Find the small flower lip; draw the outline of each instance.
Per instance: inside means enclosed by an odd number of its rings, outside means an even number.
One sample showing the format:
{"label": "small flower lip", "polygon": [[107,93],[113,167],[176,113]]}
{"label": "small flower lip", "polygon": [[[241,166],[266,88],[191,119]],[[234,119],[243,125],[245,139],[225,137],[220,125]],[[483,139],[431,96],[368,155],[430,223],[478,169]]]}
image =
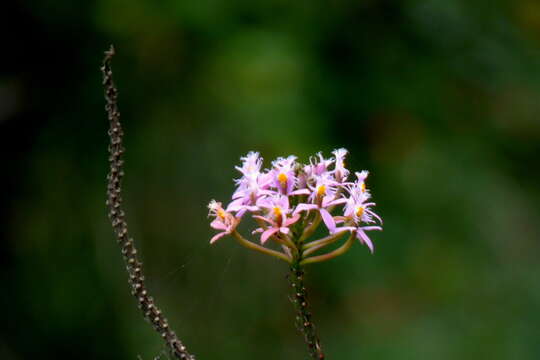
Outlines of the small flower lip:
{"label": "small flower lip", "polygon": [[212,199],[207,206],[209,210],[208,217],[213,216],[218,216],[218,213],[221,209],[222,211],[222,203]]}
{"label": "small flower lip", "polygon": [[258,152],[251,151],[244,157],[240,157],[243,162],[242,167],[236,166],[234,167],[245,176],[251,176],[259,174],[262,166],[263,160],[260,156]]}
{"label": "small flower lip", "polygon": [[310,165],[307,165],[310,167],[311,173],[314,176],[320,176],[325,173],[327,172],[327,168],[333,163],[334,163],[334,159],[325,159],[322,154],[322,152],[318,152],[315,157],[311,157],[310,160]]}
{"label": "small flower lip", "polygon": [[341,183],[345,182],[349,174],[349,170],[345,168],[345,158],[348,153],[347,149],[342,148],[338,148],[340,149],[337,149],[332,152],[335,157],[335,166],[334,173],[336,180],[340,183]]}

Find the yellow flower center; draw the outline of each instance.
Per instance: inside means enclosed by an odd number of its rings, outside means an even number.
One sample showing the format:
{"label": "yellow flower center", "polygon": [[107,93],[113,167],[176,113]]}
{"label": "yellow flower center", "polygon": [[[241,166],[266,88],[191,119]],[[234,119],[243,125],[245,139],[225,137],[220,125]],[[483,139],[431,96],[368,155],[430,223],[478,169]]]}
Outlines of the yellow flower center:
{"label": "yellow flower center", "polygon": [[278,178],[278,181],[283,185],[285,185],[288,179],[287,175],[283,173],[280,173],[277,178]]}
{"label": "yellow flower center", "polygon": [[364,212],[364,208],[360,206],[359,206],[357,207],[356,208],[355,213],[357,217],[361,217],[362,216]]}
{"label": "yellow flower center", "polygon": [[320,196],[321,196],[325,195],[326,191],[326,186],[324,185],[320,185],[319,187],[318,185],[317,191],[317,195]]}
{"label": "yellow flower center", "polygon": [[217,215],[219,218],[224,219],[226,214],[226,213],[223,209],[219,208],[221,209],[217,209]]}
{"label": "yellow flower center", "polygon": [[282,216],[282,212],[280,207],[274,207],[273,210],[274,214],[276,217],[280,217]]}
{"label": "yellow flower center", "polygon": [[365,183],[362,183],[361,186],[361,191],[364,192],[366,191],[366,187]]}

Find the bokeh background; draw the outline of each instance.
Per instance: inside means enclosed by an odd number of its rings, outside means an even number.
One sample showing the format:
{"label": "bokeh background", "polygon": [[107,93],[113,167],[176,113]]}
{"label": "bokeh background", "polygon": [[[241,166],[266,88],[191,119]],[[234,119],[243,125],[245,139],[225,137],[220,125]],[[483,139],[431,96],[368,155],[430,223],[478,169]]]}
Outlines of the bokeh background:
{"label": "bokeh background", "polygon": [[248,150],[259,150],[267,162],[280,155],[297,154],[304,162],[313,153],[343,147],[350,149],[350,168],[371,170],[369,184],[385,224],[384,232],[371,234],[376,244],[375,256],[359,244],[339,259],[308,268],[313,311],[328,359],[540,359],[540,3],[536,0],[466,0],[261,1],[95,0],[6,2],[3,7],[0,83],[0,140],[2,171],[0,178],[1,292],[0,359],[152,359],[164,349],[160,340],[142,319],[129,293],[119,252],[106,216],[107,128],[99,68],[104,50],[114,42],[118,54],[113,62],[126,136],[125,198],[131,232],[141,248],[149,285],[180,337],[199,359],[306,359],[305,347],[294,327],[283,263],[246,250],[227,238],[210,247],[206,204],[212,197],[227,202],[233,189],[234,167]]}

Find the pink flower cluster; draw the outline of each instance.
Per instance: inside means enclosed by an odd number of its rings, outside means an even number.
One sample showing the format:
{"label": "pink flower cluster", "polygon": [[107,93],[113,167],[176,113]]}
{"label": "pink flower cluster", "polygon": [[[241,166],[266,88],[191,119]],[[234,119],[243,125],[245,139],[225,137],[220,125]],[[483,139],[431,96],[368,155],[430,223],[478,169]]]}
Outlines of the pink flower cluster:
{"label": "pink flower cluster", "polygon": [[248,212],[259,226],[252,232],[260,237],[260,244],[265,245],[270,238],[282,246],[285,252],[285,256],[292,259],[302,248],[306,249],[311,246],[309,238],[322,220],[329,234],[328,240],[321,239],[311,244],[319,246],[329,244],[343,234],[350,233],[373,252],[373,244],[365,231],[382,230],[380,217],[370,209],[376,204],[370,201],[371,196],[365,182],[368,172],[364,171],[355,173],[355,180],[349,180],[350,173],[345,166],[344,160],[348,150],[339,149],[332,152],[333,157],[327,159],[320,153],[310,159],[310,163],[306,165],[298,163],[296,157],[279,158],[272,162],[272,168],[262,170],[263,160],[257,152],[251,152],[241,159],[243,164],[235,168],[241,173],[241,177],[235,180],[237,187],[230,202],[224,209],[221,203],[212,200],[209,205],[209,216],[215,217],[210,226],[220,232],[211,239],[211,243],[226,235],[231,234],[240,239],[246,241],[235,229]]}

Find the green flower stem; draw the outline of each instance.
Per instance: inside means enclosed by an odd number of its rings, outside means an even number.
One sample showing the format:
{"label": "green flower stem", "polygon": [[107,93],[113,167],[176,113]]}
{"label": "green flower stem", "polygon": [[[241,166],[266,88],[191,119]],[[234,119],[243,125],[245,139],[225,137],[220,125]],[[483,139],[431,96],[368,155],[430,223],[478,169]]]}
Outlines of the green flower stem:
{"label": "green flower stem", "polygon": [[322,248],[335,242],[342,238],[342,236],[348,231],[346,230],[331,235],[321,239],[308,243],[303,246],[304,251],[303,252],[303,256],[306,257],[306,256],[315,252]]}
{"label": "green flower stem", "polygon": [[300,244],[301,243],[305,240],[311,236],[321,222],[321,217],[319,213],[320,212],[316,212],[315,218],[313,220],[311,224],[307,226],[303,232],[299,240]]}
{"label": "green flower stem", "polygon": [[297,247],[292,241],[288,235],[284,234],[282,235],[284,236],[276,236],[277,239],[283,244],[290,248],[293,252],[297,253],[298,251]]}
{"label": "green flower stem", "polygon": [[343,230],[336,233],[330,235],[321,239],[309,242],[304,244],[302,248],[305,250],[319,245],[328,243],[332,243],[346,232],[349,230]]}
{"label": "green flower stem", "polygon": [[329,253],[322,255],[305,258],[300,262],[300,265],[306,265],[312,263],[320,262],[329,260],[341,255],[348,251],[352,245],[354,241],[355,237],[354,231],[347,240],[342,246],[335,250]]}
{"label": "green flower stem", "polygon": [[235,230],[231,233],[236,239],[240,244],[250,249],[266,254],[280,259],[288,263],[291,263],[292,259],[287,255],[277,251],[263,247],[245,239],[244,237]]}

